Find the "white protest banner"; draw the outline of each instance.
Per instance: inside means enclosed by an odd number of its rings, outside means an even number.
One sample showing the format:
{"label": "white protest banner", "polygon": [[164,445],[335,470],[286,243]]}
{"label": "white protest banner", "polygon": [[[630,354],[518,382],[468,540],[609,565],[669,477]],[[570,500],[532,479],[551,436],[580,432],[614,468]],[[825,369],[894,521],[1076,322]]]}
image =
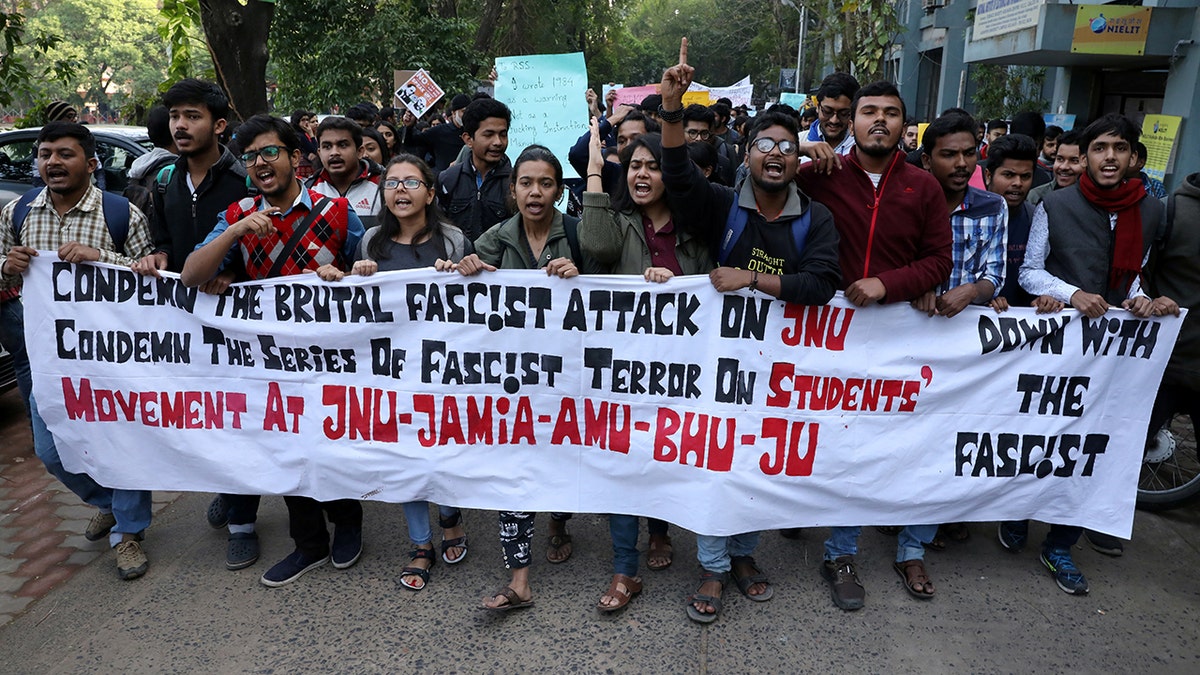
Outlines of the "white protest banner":
{"label": "white protest banner", "polygon": [[470,278],[418,269],[326,284],[311,274],[235,286],[219,298],[184,288],[171,274],[158,281],[110,266],[56,262],[54,252],[42,252],[25,276],[25,320],[39,411],[56,437],[65,466],[114,487],[406,501],[422,499],[469,508],[652,515],[704,534],[725,534],[789,526],[926,523],[1031,518],[1129,535],[1150,403],[1180,326],[1180,318],[1141,320],[1119,309],[1093,321],[1071,311],[1050,315],[972,307],[953,319],[926,316],[905,304],[855,308],[839,297],[826,307],[790,305],[748,293],[718,294],[704,276],[675,278],[662,286],[623,276],[548,277],[540,271],[501,271]]}
{"label": "white protest banner", "polygon": [[508,156],[514,161],[523,148],[531,144],[540,144],[549,148],[561,161],[566,179],[579,177],[566,159],[568,151],[588,128],[589,113],[586,100],[587,76],[583,52],[565,54],[549,54],[496,58],[495,98],[507,104],[513,113],[509,136]]}
{"label": "white protest banner", "polygon": [[750,106],[753,95],[753,86],[748,75],[740,81],[727,87],[711,87],[707,88],[711,99],[714,101],[721,98],[729,98],[732,102],[733,106],[743,105]]}
{"label": "white protest banner", "polygon": [[421,117],[444,96],[444,92],[428,73],[424,69],[420,69],[395,91],[395,97],[403,103],[417,118]]}

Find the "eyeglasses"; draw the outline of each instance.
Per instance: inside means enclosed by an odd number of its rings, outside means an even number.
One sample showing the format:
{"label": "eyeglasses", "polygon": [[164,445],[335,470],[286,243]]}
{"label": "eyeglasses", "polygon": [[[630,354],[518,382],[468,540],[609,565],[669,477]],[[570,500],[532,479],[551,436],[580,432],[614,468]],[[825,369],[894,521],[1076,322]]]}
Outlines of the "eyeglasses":
{"label": "eyeglasses", "polygon": [[779,152],[785,156],[797,153],[797,144],[790,140],[785,139],[777,141],[771,138],[764,137],[758,139],[753,142],[753,146],[761,153],[766,154],[772,151],[773,149],[778,148]]}
{"label": "eyeglasses", "polygon": [[253,166],[257,161],[260,156],[267,162],[275,162],[286,149],[286,146],[270,145],[259,149],[243,153],[239,158],[242,163],[247,167]]}
{"label": "eyeglasses", "polygon": [[692,128],[694,129],[687,129],[685,132],[688,138],[696,139],[707,140],[711,137],[711,132],[708,130]]}
{"label": "eyeglasses", "polygon": [[850,108],[837,110],[823,106],[819,106],[818,111],[821,117],[827,119],[835,117],[842,120],[850,120],[851,112]]}
{"label": "eyeglasses", "polygon": [[390,178],[383,181],[383,188],[387,190],[395,190],[402,186],[407,190],[414,190],[422,186],[428,186],[426,182],[414,178],[400,179]]}

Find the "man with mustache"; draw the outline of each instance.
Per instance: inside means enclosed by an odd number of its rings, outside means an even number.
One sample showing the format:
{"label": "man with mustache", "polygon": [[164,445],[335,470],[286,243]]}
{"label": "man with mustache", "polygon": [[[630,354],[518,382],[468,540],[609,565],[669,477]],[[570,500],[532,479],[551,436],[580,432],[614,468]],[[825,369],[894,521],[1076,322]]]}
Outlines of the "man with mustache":
{"label": "man with mustache", "polygon": [[[802,166],[795,177],[803,192],[811,195],[831,210],[839,235],[840,284],[847,300],[861,307],[916,299],[948,280],[952,267],[952,237],[945,196],[937,181],[927,172],[907,162],[899,147],[904,128],[905,106],[894,83],[880,81],[858,89],[849,111],[855,144],[846,155],[834,155],[825,143],[805,143],[801,149],[815,161]],[[832,527],[820,573],[830,584],[834,604],[845,611],[864,607],[866,593],[857,575],[857,543],[861,527]],[[923,565],[924,545],[935,536],[937,524],[906,526],[898,533],[895,569],[904,580],[906,590],[916,598],[931,599],[935,591]]]}
{"label": "man with mustache", "polygon": [[953,317],[970,304],[989,304],[1003,285],[1005,273],[1006,228],[1008,212],[1005,200],[998,195],[969,186],[969,182],[976,169],[978,158],[974,134],[977,124],[971,116],[953,113],[938,118],[927,128],[923,137],[922,156],[923,165],[940,184],[950,216],[953,239],[952,251],[953,265],[948,281],[917,299],[913,305],[930,314]]}
{"label": "man with mustache", "polygon": [[[1048,193],[1035,211],[1024,261],[1019,273],[1020,286],[1035,296],[1039,313],[1056,312],[1069,305],[1092,319],[1101,317],[1112,307],[1123,307],[1139,317],[1179,314],[1178,303],[1164,296],[1152,300],[1142,290],[1141,276],[1152,245],[1163,236],[1165,228],[1164,207],[1158,199],[1148,198],[1140,179],[1126,179],[1130,166],[1137,161],[1138,128],[1122,115],[1107,114],[1089,125],[1079,136],[1079,145],[1084,151],[1084,171],[1075,185]],[[1040,560],[1064,592],[1080,596],[1088,593],[1089,583],[1073,562],[1071,551],[1082,531],[1080,527],[1052,524],[1043,544]],[[1027,540],[1027,522],[1002,523],[999,530],[1000,543],[1013,553],[1021,550]],[[1120,552],[1119,539],[1113,545]]]}
{"label": "man with mustache", "polygon": [[[84,125],[59,121],[46,124],[39,132],[36,145],[38,166],[45,188],[36,188],[0,209],[0,299],[12,288],[20,288],[22,275],[40,251],[57,251],[57,258],[70,263],[97,262],[127,266],[150,251],[149,227],[143,213],[122,197],[105,193],[91,184],[92,174],[98,170],[95,138]],[[151,492],[143,490],[112,489],[100,485],[86,473],[72,473],[63,466],[54,438],[39,413],[34,394],[29,393],[28,366],[23,373],[18,362],[18,377],[26,379],[21,388],[28,402],[35,452],[48,471],[83,501],[99,509],[86,527],[84,537],[93,542],[107,537],[114,550],[120,579],[131,580],[145,575],[149,562],[140,544],[151,521]],[[14,356],[24,355],[22,299],[13,297],[0,303],[0,318],[4,323],[5,345],[14,347]],[[35,264],[50,265],[51,260]]]}
{"label": "man with mustache", "polygon": [[318,127],[316,134],[319,155],[323,169],[305,182],[307,188],[330,198],[345,197],[366,228],[372,226],[379,211],[379,183],[382,173],[382,167],[361,156],[363,129],[359,124],[347,118],[334,116],[324,119]]}
{"label": "man with mustache", "polygon": [[1027,201],[1034,206],[1038,205],[1046,195],[1053,191],[1060,190],[1075,185],[1079,177],[1084,171],[1084,164],[1080,141],[1080,132],[1070,131],[1059,135],[1052,167],[1053,180],[1030,190]]}
{"label": "man with mustache", "polygon": [[[132,269],[140,274],[158,277],[161,270],[181,273],[187,257],[215,226],[219,216],[229,205],[245,197],[248,192],[245,169],[229,150],[218,142],[218,136],[225,130],[230,109],[228,99],[217,84],[189,77],[173,85],[163,94],[163,104],[168,110],[169,130],[179,154],[178,161],[156,173],[151,191],[154,205],[150,227],[155,250],[133,264]],[[257,512],[257,498],[235,495],[217,495],[209,506],[206,519],[215,530],[229,525],[226,565],[230,570],[252,565],[258,559],[258,543],[254,528]],[[234,265],[201,285],[202,292],[222,294],[238,276],[240,268]]]}

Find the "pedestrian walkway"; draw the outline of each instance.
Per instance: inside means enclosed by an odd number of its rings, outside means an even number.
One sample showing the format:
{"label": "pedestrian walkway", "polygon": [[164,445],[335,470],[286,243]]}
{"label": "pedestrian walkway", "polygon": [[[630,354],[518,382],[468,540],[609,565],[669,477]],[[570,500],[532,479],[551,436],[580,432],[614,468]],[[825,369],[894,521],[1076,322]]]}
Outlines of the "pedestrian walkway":
{"label": "pedestrian walkway", "polygon": [[[469,557],[459,566],[435,565],[428,589],[414,594],[397,582],[410,548],[399,505],[366,503],[363,560],[350,570],[321,567],[286,588],[268,589],[257,581],[264,570],[291,550],[283,500],[267,497],[259,514],[264,558],[248,569],[232,572],[223,569],[225,534],[208,528],[203,514],[211,495],[187,493],[162,507],[146,537],[150,571],[139,581],[121,582],[102,546],[83,544],[56,562],[44,563],[40,574],[18,576],[13,551],[44,539],[34,533],[15,545],[11,532],[25,532],[5,501],[0,585],[8,589],[60,574],[34,597],[5,591],[15,618],[0,628],[0,672],[43,673],[165,672],[498,673],[528,672],[707,673],[879,672],[1200,673],[1196,611],[1200,601],[1200,510],[1138,515],[1134,539],[1123,558],[1107,558],[1081,545],[1074,554],[1093,587],[1090,596],[1074,597],[1061,592],[1038,563],[1034,546],[1017,556],[1000,550],[995,523],[973,523],[971,539],[926,556],[938,596],[927,602],[909,598],[891,567],[895,539],[865,528],[860,571],[868,592],[866,609],[848,614],[834,608],[817,570],[826,529],[805,529],[797,542],[767,531],[756,558],[777,588],[773,601],[753,603],[728,586],[721,617],[705,628],[686,619],[683,600],[697,585],[694,536],[674,529],[675,565],[659,573],[642,570],[646,590],[617,615],[600,615],[594,607],[612,575],[607,518],[585,515],[570,520],[575,555],[561,566],[545,562],[545,517],[539,517],[532,573],[535,606],[503,615],[478,610],[479,598],[506,583],[492,511],[466,511]],[[23,463],[8,459],[13,439],[4,434],[4,500],[26,487],[15,482],[42,478],[31,452]],[[72,514],[42,531],[55,549],[78,535],[87,518]],[[66,508],[52,488],[37,504]],[[1033,524],[1030,538],[1044,537],[1045,525]],[[52,517],[47,513],[27,525],[32,529]]]}
{"label": "pedestrian walkway", "polygon": [[[13,390],[0,397],[0,473],[0,626],[5,625],[34,602],[69,579],[85,566],[109,552],[107,541],[90,542],[82,534],[96,510],[81,501],[49,474],[34,453],[31,431],[17,391]],[[178,497],[179,493],[154,493],[154,507],[157,511]]]}

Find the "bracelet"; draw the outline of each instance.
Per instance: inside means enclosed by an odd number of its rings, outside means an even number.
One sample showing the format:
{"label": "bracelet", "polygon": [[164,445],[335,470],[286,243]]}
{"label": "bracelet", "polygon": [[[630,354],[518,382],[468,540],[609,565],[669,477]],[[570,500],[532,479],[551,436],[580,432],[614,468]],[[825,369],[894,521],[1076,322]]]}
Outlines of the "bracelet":
{"label": "bracelet", "polygon": [[682,108],[672,111],[667,111],[660,103],[657,112],[661,122],[668,123],[680,123],[683,119],[684,113],[684,109]]}
{"label": "bracelet", "polygon": [[587,173],[587,178],[590,178],[594,176],[599,178],[603,178],[602,174],[598,173],[589,173],[588,175]]}
{"label": "bracelet", "polygon": [[752,292],[757,292],[757,287],[758,276],[756,270],[752,270],[752,279],[748,287]]}

